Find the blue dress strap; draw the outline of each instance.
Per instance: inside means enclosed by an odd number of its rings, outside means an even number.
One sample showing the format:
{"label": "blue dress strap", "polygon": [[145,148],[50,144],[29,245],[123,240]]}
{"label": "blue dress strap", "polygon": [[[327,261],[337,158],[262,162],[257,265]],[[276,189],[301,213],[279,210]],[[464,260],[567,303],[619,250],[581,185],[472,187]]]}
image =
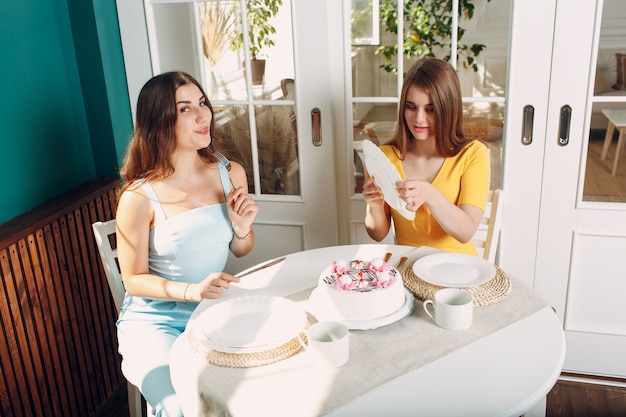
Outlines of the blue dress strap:
{"label": "blue dress strap", "polygon": [[228,199],[228,194],[230,190],[230,183],[228,170],[226,168],[222,163],[218,162],[218,167],[222,184],[222,185],[224,192],[225,198]]}
{"label": "blue dress strap", "polygon": [[143,181],[141,185],[147,196],[155,212],[155,216],[158,222],[163,221],[167,219],[167,218],[159,200],[151,185],[147,181]]}

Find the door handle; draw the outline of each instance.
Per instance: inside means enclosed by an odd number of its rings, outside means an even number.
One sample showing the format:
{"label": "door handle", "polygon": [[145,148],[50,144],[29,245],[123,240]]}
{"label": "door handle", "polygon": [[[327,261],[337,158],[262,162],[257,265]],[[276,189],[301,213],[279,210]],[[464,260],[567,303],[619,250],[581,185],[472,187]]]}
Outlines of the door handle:
{"label": "door handle", "polygon": [[321,146],[322,142],[321,131],[321,112],[319,108],[315,108],[311,111],[312,125],[312,142],[314,146]]}
{"label": "door handle", "polygon": [[521,143],[526,146],[531,144],[533,139],[534,115],[534,107],[531,105],[526,105],[523,110],[523,123]]}
{"label": "door handle", "polygon": [[568,105],[561,106],[559,121],[559,131],[558,144],[561,146],[565,146],[569,144],[570,128],[572,108]]}

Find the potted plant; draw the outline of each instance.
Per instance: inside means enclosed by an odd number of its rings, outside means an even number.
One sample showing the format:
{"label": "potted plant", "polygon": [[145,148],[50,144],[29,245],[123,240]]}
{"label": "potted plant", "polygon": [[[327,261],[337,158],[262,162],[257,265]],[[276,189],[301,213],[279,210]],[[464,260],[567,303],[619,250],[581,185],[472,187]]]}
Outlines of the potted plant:
{"label": "potted plant", "polygon": [[[249,33],[249,51],[251,59],[252,84],[257,85],[262,84],[265,68],[264,50],[275,45],[273,37],[277,30],[268,22],[277,15],[279,8],[283,4],[283,0],[247,0],[246,4]],[[232,44],[233,50],[239,50],[243,49],[244,40],[241,28],[241,21],[239,21],[239,34],[234,40]]]}
{"label": "potted plant", "polygon": [[[451,0],[404,0],[403,17],[405,23],[404,30],[402,52],[404,57],[413,58],[419,58],[427,56],[435,56],[438,51],[449,48],[452,31]],[[459,43],[466,31],[459,25],[457,51],[458,55],[464,57],[463,66],[478,71],[478,66],[475,58],[487,46],[477,43],[470,45]],[[385,31],[397,35],[398,31],[397,0],[382,0],[380,7],[380,16],[381,24]],[[398,44],[389,46],[381,45],[376,49],[376,53],[382,54],[387,60],[380,66],[387,72],[398,72],[392,57],[398,53]],[[467,20],[472,19],[475,9],[474,0],[459,0],[458,11],[460,18]],[[452,53],[448,53],[443,59],[449,61]],[[488,2],[491,0],[478,0]]]}

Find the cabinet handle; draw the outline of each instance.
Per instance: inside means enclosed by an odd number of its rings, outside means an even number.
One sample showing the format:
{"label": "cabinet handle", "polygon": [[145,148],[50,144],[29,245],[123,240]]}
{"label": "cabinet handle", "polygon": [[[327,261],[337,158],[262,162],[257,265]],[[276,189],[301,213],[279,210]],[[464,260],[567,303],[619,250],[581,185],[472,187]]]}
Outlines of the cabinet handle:
{"label": "cabinet handle", "polygon": [[315,108],[311,111],[312,123],[312,142],[314,146],[321,146],[322,142],[321,133],[321,112],[319,108]]}
{"label": "cabinet handle", "polygon": [[526,105],[523,110],[523,125],[521,143],[526,146],[531,144],[533,139],[534,114],[534,107],[531,105]]}
{"label": "cabinet handle", "polygon": [[568,105],[561,106],[559,125],[559,133],[558,144],[561,146],[565,146],[569,144],[570,128],[572,108]]}

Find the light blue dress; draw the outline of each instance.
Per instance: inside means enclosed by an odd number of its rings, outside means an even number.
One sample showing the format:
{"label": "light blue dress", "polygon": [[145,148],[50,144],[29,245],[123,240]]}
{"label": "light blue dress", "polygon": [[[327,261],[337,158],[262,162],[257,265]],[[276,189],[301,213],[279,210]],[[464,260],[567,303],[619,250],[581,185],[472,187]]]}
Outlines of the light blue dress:
{"label": "light blue dress", "polygon": [[[138,387],[157,416],[182,416],[182,412],[171,383],[169,372],[169,352],[174,341],[181,334],[198,303],[190,302],[157,300],[133,296],[126,293],[117,323],[119,351],[122,356],[122,370],[127,380]],[[152,274],[175,281],[197,283],[206,278],[210,273],[222,271],[226,263],[233,234],[225,203],[199,207],[169,218],[165,216],[164,211],[153,189],[148,182],[143,182],[142,187],[154,209],[156,218],[155,227],[150,231],[149,252],[149,269]],[[219,163],[221,181],[225,196],[229,188],[228,171]]]}

